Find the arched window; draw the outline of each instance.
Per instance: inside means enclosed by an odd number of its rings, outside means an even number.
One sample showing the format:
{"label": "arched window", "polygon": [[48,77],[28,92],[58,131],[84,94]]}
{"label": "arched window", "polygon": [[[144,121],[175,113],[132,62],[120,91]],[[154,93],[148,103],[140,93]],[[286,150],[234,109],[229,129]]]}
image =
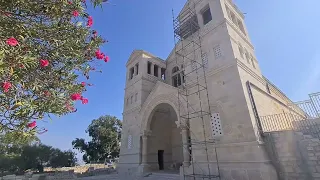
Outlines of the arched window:
{"label": "arched window", "polygon": [[172,73],[173,74],[179,71],[179,66],[178,68],[177,66],[173,68]]}
{"label": "arched window", "polygon": [[181,79],[181,75],[179,70],[179,66],[178,68],[177,66],[173,68],[172,71],[172,84],[175,88],[176,87],[180,86],[182,82]]}
{"label": "arched window", "polygon": [[243,53],[243,46],[242,48],[241,44],[239,44],[239,50],[241,58],[244,58]]}
{"label": "arched window", "polygon": [[250,64],[250,59],[249,54],[245,48],[245,56],[248,64]]}

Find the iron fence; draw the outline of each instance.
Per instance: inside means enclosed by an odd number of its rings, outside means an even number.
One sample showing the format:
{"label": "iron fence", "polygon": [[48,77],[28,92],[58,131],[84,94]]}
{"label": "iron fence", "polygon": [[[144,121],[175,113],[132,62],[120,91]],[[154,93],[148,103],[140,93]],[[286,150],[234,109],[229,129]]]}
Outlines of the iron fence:
{"label": "iron fence", "polygon": [[279,131],[288,131],[292,130],[296,131],[301,132],[306,135],[310,135],[315,138],[319,138],[320,140],[320,119],[310,119],[303,117],[304,116],[288,113],[279,113],[281,114],[277,114],[265,116],[260,116],[259,121],[260,119],[261,126],[263,133]]}

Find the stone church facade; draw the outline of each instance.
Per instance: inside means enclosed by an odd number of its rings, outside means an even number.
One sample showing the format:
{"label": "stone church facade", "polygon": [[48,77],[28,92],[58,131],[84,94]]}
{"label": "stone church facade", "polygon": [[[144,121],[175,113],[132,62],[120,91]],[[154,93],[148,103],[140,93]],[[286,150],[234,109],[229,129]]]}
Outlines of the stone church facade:
{"label": "stone church facade", "polygon": [[[201,54],[195,53],[197,60],[202,61],[204,73],[200,77],[200,83],[205,83],[208,100],[201,103],[201,108],[209,109],[211,116],[204,118],[203,124],[198,118],[189,121],[182,118],[181,114],[188,114],[190,108],[198,108],[192,99],[187,101],[178,97],[178,90],[184,87],[185,80],[184,76],[188,70],[184,61],[175,53],[175,49],[182,45],[179,41],[166,60],[160,58],[142,50],[134,50],[131,55],[126,65],[127,71],[124,100],[123,123],[123,128],[119,163],[117,168],[120,173],[131,175],[162,170],[167,171],[175,171],[183,176],[185,174],[219,174],[226,180],[238,179],[255,180],[261,179],[266,180],[277,180],[277,173],[270,157],[267,152],[266,144],[262,141],[257,117],[262,116],[292,111],[297,114],[302,113],[299,109],[294,109],[287,107],[291,102],[280,90],[262,75],[249,35],[244,22],[244,15],[231,0],[189,0],[180,13],[181,14],[189,8],[193,8],[199,25],[198,34],[201,42]],[[215,131],[211,125],[213,116],[218,117],[221,128]],[[196,142],[212,142],[205,145]],[[202,96],[206,99],[204,94],[198,94]],[[203,134],[204,130],[207,134]]]}

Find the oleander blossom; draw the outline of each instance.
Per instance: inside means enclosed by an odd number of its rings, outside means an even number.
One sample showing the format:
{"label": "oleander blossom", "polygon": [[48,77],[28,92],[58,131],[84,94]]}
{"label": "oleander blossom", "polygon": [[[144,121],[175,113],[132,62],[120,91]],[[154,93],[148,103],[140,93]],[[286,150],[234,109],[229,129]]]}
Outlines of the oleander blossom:
{"label": "oleander blossom", "polygon": [[9,46],[14,46],[18,45],[18,41],[13,37],[11,37],[7,39],[6,42]]}
{"label": "oleander blossom", "polygon": [[81,94],[77,93],[75,93],[70,96],[71,100],[76,101],[77,100],[81,100],[81,96],[82,98]]}
{"label": "oleander blossom", "polygon": [[75,17],[79,16],[79,12],[76,10],[74,11],[73,12],[73,16]]}
{"label": "oleander blossom", "polygon": [[27,125],[28,128],[34,128],[36,125],[36,121],[34,121],[28,124]]}
{"label": "oleander blossom", "polygon": [[88,99],[86,98],[81,97],[83,98],[81,98],[82,104],[88,104]]}
{"label": "oleander blossom", "polygon": [[93,25],[93,20],[92,16],[90,16],[88,17],[87,26],[90,27]]}
{"label": "oleander blossom", "polygon": [[49,65],[49,61],[45,59],[41,59],[40,62],[40,66],[43,67],[47,67]]}
{"label": "oleander blossom", "polygon": [[12,86],[12,84],[11,83],[6,81],[7,82],[3,82],[2,85],[2,87],[4,92],[8,92],[9,90]]}

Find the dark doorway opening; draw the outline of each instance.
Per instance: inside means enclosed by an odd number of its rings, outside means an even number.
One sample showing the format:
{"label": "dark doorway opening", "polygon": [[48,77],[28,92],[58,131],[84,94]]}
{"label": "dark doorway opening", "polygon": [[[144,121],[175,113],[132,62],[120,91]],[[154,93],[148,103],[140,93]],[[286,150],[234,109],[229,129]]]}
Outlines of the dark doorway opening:
{"label": "dark doorway opening", "polygon": [[158,150],[158,158],[159,170],[164,170],[164,150]]}

